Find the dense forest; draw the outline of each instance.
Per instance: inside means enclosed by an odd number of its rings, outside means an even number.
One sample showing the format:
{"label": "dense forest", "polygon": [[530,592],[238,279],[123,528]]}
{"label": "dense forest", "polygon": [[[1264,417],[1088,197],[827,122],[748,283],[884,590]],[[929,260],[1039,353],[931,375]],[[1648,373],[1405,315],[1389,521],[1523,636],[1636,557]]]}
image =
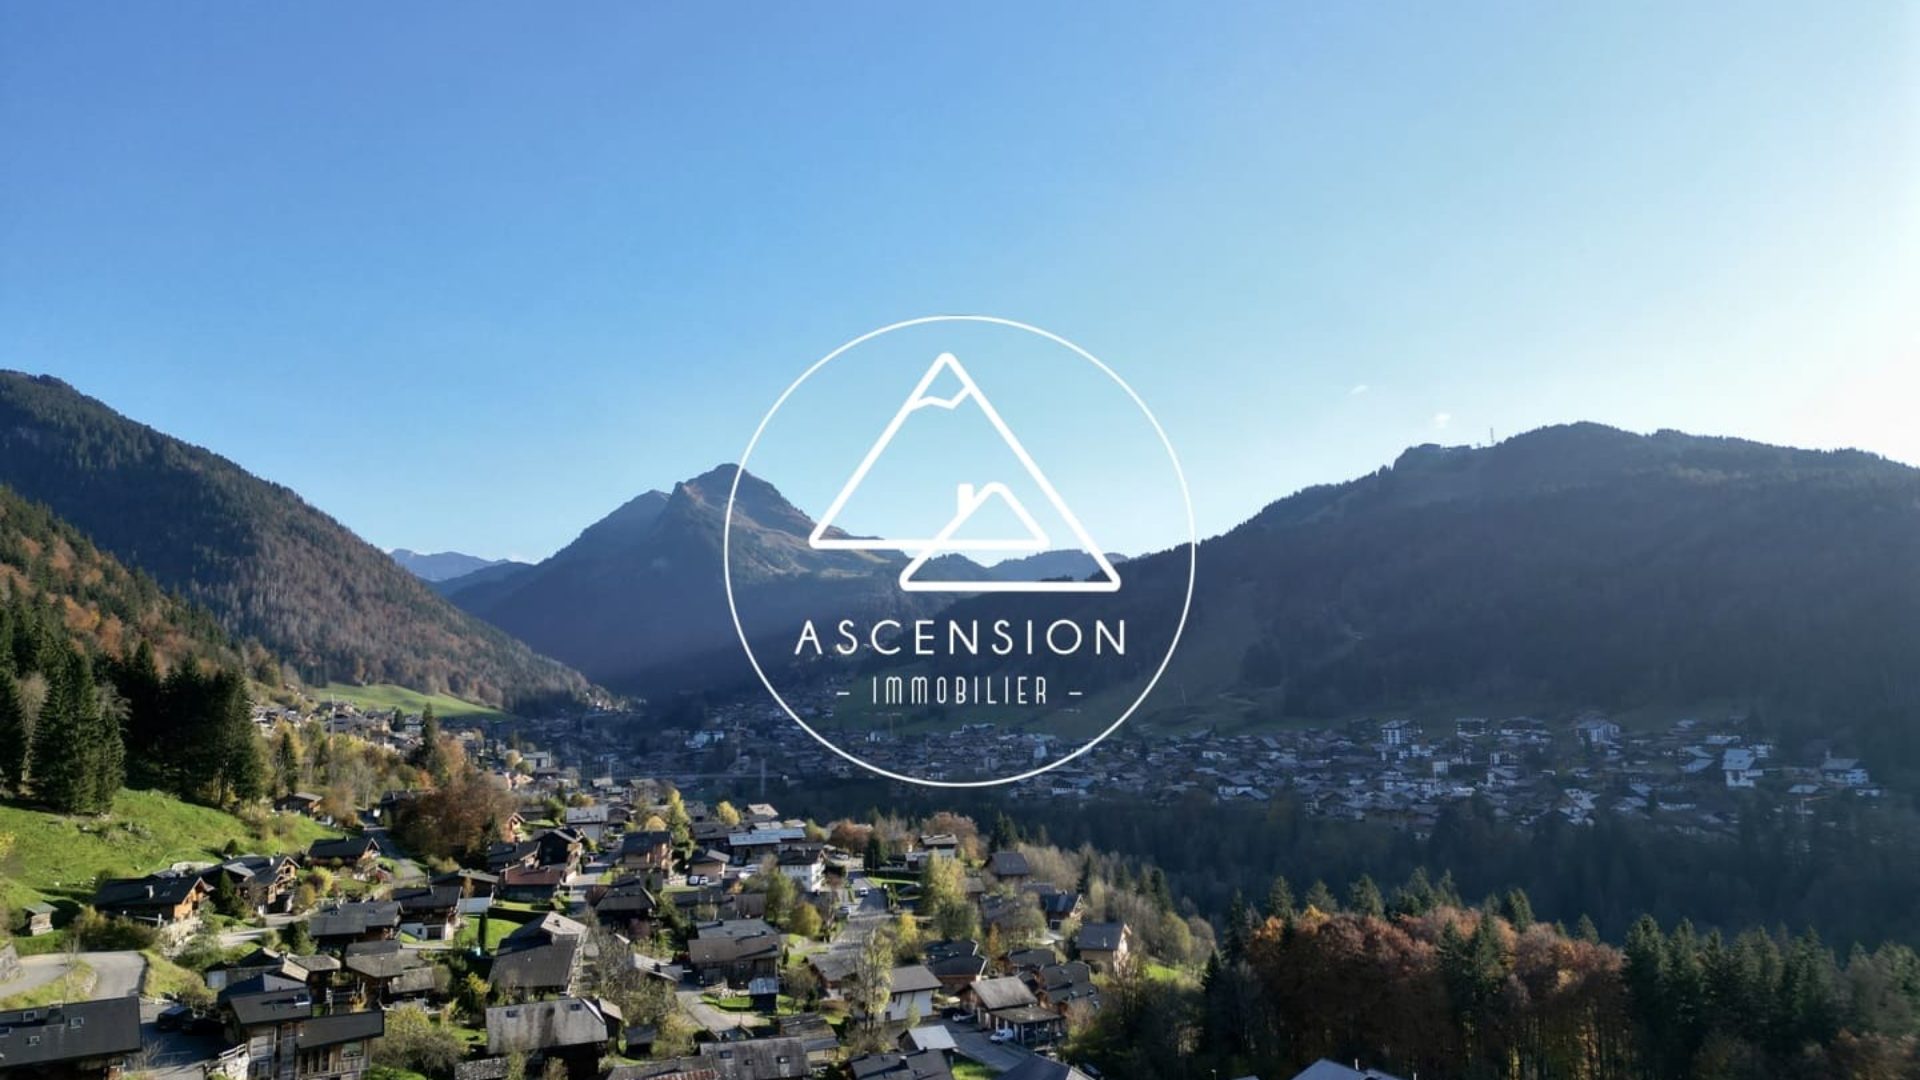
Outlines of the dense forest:
{"label": "dense forest", "polygon": [[123,783],[162,788],[209,805],[232,805],[264,794],[260,759],[249,708],[247,669],[270,681],[279,674],[278,663],[258,645],[232,643],[208,612],[170,593],[93,546],[84,535],[46,509],[0,486],[0,786],[60,811],[89,812],[106,808]]}
{"label": "dense forest", "polygon": [[1114,980],[1090,1026],[1075,1036],[1074,1053],[1115,1077],[1198,1078],[1247,1074],[1287,1076],[1315,1059],[1359,1060],[1401,1075],[1495,1078],[1762,1080],[1793,1077],[1898,1078],[1920,1069],[1915,1037],[1920,997],[1920,959],[1905,945],[1854,951],[1842,962],[1811,933],[1795,937],[1750,930],[1731,939],[1681,923],[1665,933],[1651,917],[1637,922],[1623,949],[1600,942],[1587,925],[1574,932],[1534,920],[1524,892],[1473,909],[1419,881],[1395,890],[1390,904],[1364,878],[1340,901],[1320,889],[1300,902],[1278,881],[1263,909],[1247,909],[1195,986],[1134,971]]}
{"label": "dense forest", "polygon": [[523,707],[585,695],[584,678],[448,604],[424,583],[286,488],[255,478],[231,462],[128,419],[55,379],[0,371],[0,481],[45,504],[120,559],[213,612],[230,634],[259,640],[310,682],[391,682],[489,704]]}
{"label": "dense forest", "polygon": [[1165,873],[1177,893],[1209,919],[1224,919],[1234,895],[1261,896],[1276,873],[1307,884],[1321,879],[1335,887],[1364,875],[1399,881],[1419,870],[1452,877],[1463,895],[1475,899],[1517,887],[1528,891],[1541,918],[1572,923],[1588,916],[1609,940],[1622,940],[1639,915],[1652,914],[1668,925],[1685,918],[1730,932],[1748,926],[1812,928],[1841,948],[1890,940],[1920,948],[1920,824],[1902,807],[1829,804],[1813,817],[1781,812],[1757,796],[1734,839],[1689,835],[1601,815],[1592,826],[1575,826],[1553,816],[1528,829],[1498,819],[1483,801],[1452,803],[1425,836],[1382,824],[1313,817],[1284,795],[1263,809],[1223,806],[1202,795],[1172,803],[1103,799],[1084,803],[1054,799],[1009,800],[998,794],[904,791],[878,781],[792,787],[777,796],[783,809],[823,819],[888,806],[909,814],[948,808],[983,818],[1009,812],[1053,843],[1121,852]]}
{"label": "dense forest", "polygon": [[[1416,869],[1403,879],[1319,878],[1303,888],[1284,875],[1268,877],[1254,893],[1232,895],[1211,923],[1196,917],[1188,881],[1133,852],[1055,842],[1036,807],[993,809],[991,819],[951,810],[878,812],[833,821],[823,830],[830,841],[881,865],[926,832],[953,834],[962,861],[976,864],[992,851],[1019,850],[1031,879],[1081,894],[1083,921],[1123,921],[1133,933],[1135,957],[1104,984],[1098,1010],[1068,1013],[1069,1057],[1119,1080],[1292,1075],[1315,1059],[1358,1060],[1400,1075],[1500,1079],[1770,1080],[1797,1077],[1899,1078],[1920,1071],[1920,956],[1902,942],[1832,948],[1818,933],[1742,924],[1724,931],[1642,915],[1616,937],[1604,937],[1591,918],[1551,921],[1521,887],[1491,892],[1477,903],[1464,896],[1453,875]],[[998,918],[988,927],[964,897],[955,860],[931,860],[917,909],[925,934],[984,937],[994,958],[1035,942],[1044,921]],[[983,870],[981,887],[991,895],[1019,895]],[[1238,863],[1252,870],[1262,861],[1243,850]],[[954,877],[943,890],[935,869],[943,865]],[[1190,836],[1207,830],[1187,820]]]}

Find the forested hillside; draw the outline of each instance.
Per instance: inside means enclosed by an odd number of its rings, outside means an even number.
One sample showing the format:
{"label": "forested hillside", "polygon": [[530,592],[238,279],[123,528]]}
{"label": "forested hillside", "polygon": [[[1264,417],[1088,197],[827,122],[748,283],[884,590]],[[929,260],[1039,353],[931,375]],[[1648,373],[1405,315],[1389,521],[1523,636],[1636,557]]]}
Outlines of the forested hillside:
{"label": "forested hillside", "polygon": [[235,646],[206,611],[164,591],[145,575],[127,569],[50,511],[0,486],[0,787],[57,810],[91,812],[108,807],[124,782],[163,788],[216,806],[258,797],[265,790],[250,716],[246,668],[268,682],[278,678],[278,662],[257,645]]}
{"label": "forested hillside", "polygon": [[331,681],[396,683],[491,704],[522,705],[583,695],[588,686],[581,676],[455,608],[388,557],[284,487],[258,479],[227,460],[128,419],[56,379],[0,372],[0,480],[50,507],[124,562],[209,609],[230,633],[259,640],[317,686]]}

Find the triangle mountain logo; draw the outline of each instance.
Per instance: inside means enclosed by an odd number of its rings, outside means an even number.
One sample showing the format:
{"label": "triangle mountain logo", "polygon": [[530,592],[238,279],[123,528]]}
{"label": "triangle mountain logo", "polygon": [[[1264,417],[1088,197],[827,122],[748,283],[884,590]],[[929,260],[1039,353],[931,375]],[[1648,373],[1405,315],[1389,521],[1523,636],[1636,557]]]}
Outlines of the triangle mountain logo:
{"label": "triangle mountain logo", "polygon": [[[959,360],[951,353],[942,353],[933,361],[813,529],[808,542],[815,550],[896,550],[910,553],[910,562],[900,571],[899,587],[910,592],[1117,592],[1121,585],[1117,571]],[[910,417],[919,409],[935,408],[953,411],[970,404],[982,413],[1072,535],[1073,542],[1096,563],[1098,574],[1084,581],[942,580],[922,576],[928,562],[942,555],[967,551],[1041,552],[1051,547],[1048,536],[1025,505],[1002,480],[957,485],[953,516],[933,537],[920,538],[828,536],[842,510]],[[978,537],[962,533],[978,514],[990,508],[1007,512],[1021,527],[1021,534]]]}

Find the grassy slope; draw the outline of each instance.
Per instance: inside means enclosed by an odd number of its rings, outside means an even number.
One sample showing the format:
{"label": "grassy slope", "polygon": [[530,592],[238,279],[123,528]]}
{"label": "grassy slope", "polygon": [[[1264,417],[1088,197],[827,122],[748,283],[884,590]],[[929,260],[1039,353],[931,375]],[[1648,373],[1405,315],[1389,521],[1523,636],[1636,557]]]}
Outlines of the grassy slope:
{"label": "grassy slope", "polygon": [[487,720],[505,719],[509,713],[464,701],[444,694],[426,694],[396,685],[384,684],[361,686],[338,683],[331,683],[310,692],[321,700],[332,699],[350,702],[368,711],[389,710],[398,706],[411,713],[420,713],[426,705],[431,704],[437,716],[443,719],[457,718]]}
{"label": "grassy slope", "polygon": [[0,902],[12,910],[42,900],[69,905],[85,902],[92,894],[95,879],[103,872],[129,876],[150,872],[179,861],[204,861],[214,858],[230,839],[249,852],[269,853],[305,849],[314,839],[334,835],[334,831],[301,817],[274,816],[267,836],[258,835],[234,815],[186,803],[156,792],[124,790],[116,797],[113,813],[102,818],[70,817],[12,804],[0,804],[0,835],[9,834],[15,839],[12,854],[0,863]]}

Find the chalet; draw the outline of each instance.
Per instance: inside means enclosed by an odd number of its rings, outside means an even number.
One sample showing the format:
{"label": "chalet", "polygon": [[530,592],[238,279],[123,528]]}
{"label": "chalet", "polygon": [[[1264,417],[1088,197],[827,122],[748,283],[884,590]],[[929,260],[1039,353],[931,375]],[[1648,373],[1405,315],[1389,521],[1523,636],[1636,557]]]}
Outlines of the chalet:
{"label": "chalet", "polygon": [[458,910],[463,914],[478,914],[485,911],[490,907],[500,879],[495,875],[467,869],[460,869],[434,877],[431,882],[434,886],[455,886],[459,891],[461,898]]}
{"label": "chalet", "polygon": [[782,936],[761,919],[744,919],[703,924],[695,928],[695,935],[688,943],[689,962],[696,976],[705,984],[745,985],[755,978],[776,975],[782,944]]}
{"label": "chalet", "polygon": [[265,975],[273,975],[295,982],[308,983],[310,975],[309,969],[280,953],[264,948],[257,948],[242,956],[211,965],[202,973],[209,988],[217,992],[229,986]]}
{"label": "chalet", "polygon": [[365,878],[377,868],[380,851],[377,844],[371,839],[363,837],[344,837],[316,842],[309,848],[306,858],[309,867],[322,867],[348,874],[356,878]]}
{"label": "chalet", "polygon": [[1124,922],[1084,923],[1075,938],[1075,948],[1079,958],[1087,963],[1097,972],[1112,972],[1125,964],[1131,951],[1132,934]]}
{"label": "chalet", "polygon": [[1005,957],[1008,968],[1015,974],[1035,971],[1057,963],[1060,957],[1049,947],[1037,947],[1011,951]]}
{"label": "chalet", "polygon": [[571,992],[580,970],[586,926],[557,914],[548,914],[519,928],[502,940],[493,964],[490,981],[496,990],[534,994],[547,993],[566,994]]}
{"label": "chalet", "polygon": [[391,939],[398,932],[401,920],[401,905],[392,901],[344,902],[315,912],[308,921],[308,932],[319,947],[337,951],[355,942]]}
{"label": "chalet", "polygon": [[46,1078],[57,1080],[113,1080],[121,1075],[131,1057],[141,1050],[140,1001],[135,997],[119,997],[20,1010],[0,1011],[0,1076]]}
{"label": "chalet", "polygon": [[939,956],[926,955],[924,966],[938,979],[947,993],[956,994],[962,991],[984,975],[988,964],[988,958],[976,951]]}
{"label": "chalet", "polygon": [[989,861],[988,869],[999,880],[1017,885],[1025,882],[1032,875],[1028,861],[1022,852],[1011,850],[995,851]]}
{"label": "chalet", "polygon": [[534,867],[512,866],[502,870],[497,892],[501,899],[514,902],[541,903],[551,901],[558,890],[565,884],[569,871],[565,865],[545,865]]}
{"label": "chalet", "polygon": [[926,966],[914,964],[895,968],[891,973],[890,998],[883,1018],[890,1023],[903,1023],[914,1017],[925,1018],[933,1014],[933,993],[941,987],[941,982]]}
{"label": "chalet", "polygon": [[566,828],[576,833],[588,842],[599,844],[610,827],[611,808],[604,804],[595,804],[587,806],[566,808],[563,817],[563,823]]}
{"label": "chalet", "polygon": [[612,1053],[623,1025],[623,1016],[611,1003],[596,999],[566,997],[561,999],[491,1007],[486,1011],[487,1049],[492,1055],[524,1054],[530,1063],[564,1061],[571,1080],[590,1080],[598,1075],[601,1056]]}
{"label": "chalet", "polygon": [[1033,973],[1031,979],[1039,1004],[1065,1015],[1070,1007],[1098,1008],[1100,1003],[1099,991],[1093,984],[1091,967],[1081,960],[1042,967]]}
{"label": "chalet", "polygon": [[359,1080],[370,1064],[373,1043],[384,1035],[385,1013],[379,1010],[315,1015],[312,997],[305,986],[291,986],[270,976],[248,982],[268,985],[231,987],[220,1002],[230,1039],[236,1044],[231,1062],[242,1075],[280,1080]]}
{"label": "chalet", "polygon": [[797,827],[772,826],[731,833],[726,840],[727,846],[736,858],[748,863],[752,863],[769,856],[775,856],[792,845],[804,843],[806,838],[805,830]]}
{"label": "chalet", "polygon": [[391,898],[401,906],[400,932],[425,940],[447,940],[453,937],[461,922],[462,885],[447,884],[395,889]]}
{"label": "chalet", "polygon": [[1081,894],[1070,891],[1052,891],[1038,893],[1041,910],[1049,929],[1058,931],[1064,923],[1081,916],[1083,904]]}
{"label": "chalet", "polygon": [[821,851],[816,849],[811,851],[794,850],[784,851],[777,856],[777,865],[780,873],[792,880],[805,894],[818,894],[824,887],[824,861]]}
{"label": "chalet", "polygon": [[242,855],[210,867],[199,873],[212,892],[217,892],[223,878],[229,883],[248,910],[256,914],[283,913],[289,910],[298,880],[298,867],[294,860],[285,856]]}
{"label": "chalet", "polygon": [[671,866],[672,840],[671,833],[664,830],[646,830],[627,833],[623,838],[615,860],[623,869],[666,872]]}
{"label": "chalet", "polygon": [[274,808],[277,812],[296,814],[317,819],[320,815],[319,807],[324,800],[322,796],[311,792],[297,791],[282,797],[275,801]]}
{"label": "chalet", "polygon": [[659,900],[647,887],[641,878],[629,876],[616,882],[591,901],[592,912],[600,924],[635,939],[649,937],[653,934],[659,914]]}
{"label": "chalet", "polygon": [[586,847],[586,838],[573,829],[561,828],[546,831],[535,838],[533,842],[536,846],[538,864],[544,866],[560,866],[570,873],[577,870],[584,858]]}
{"label": "chalet", "polygon": [[355,998],[369,1007],[385,1007],[405,1001],[425,998],[440,991],[441,968],[433,964],[420,952],[405,948],[399,941],[356,942],[346,948],[342,966],[358,984]]}
{"label": "chalet", "polygon": [[1868,770],[1859,764],[1858,759],[1827,757],[1820,766],[1821,777],[1828,783],[1843,787],[1856,788],[1866,787],[1871,783]]}
{"label": "chalet", "polygon": [[920,846],[930,857],[941,858],[952,858],[957,856],[959,847],[958,837],[949,833],[925,834],[920,837]]}
{"label": "chalet", "polygon": [[709,881],[717,881],[724,875],[730,859],[723,853],[712,849],[706,849],[694,855],[689,864],[687,872],[690,877],[697,877]]}
{"label": "chalet", "polygon": [[1008,976],[975,981],[962,997],[973,1010],[976,1023],[983,1029],[1012,1032],[1012,1040],[1029,1047],[1047,1045],[1064,1036],[1064,1020],[1059,1013],[1040,1007],[1031,989],[1020,978]]}
{"label": "chalet", "polygon": [[857,972],[859,961],[858,952],[846,950],[829,950],[812,953],[807,959],[808,964],[819,979],[822,989],[831,994],[841,993],[851,986]]}
{"label": "chalet", "polygon": [[780,1037],[795,1039],[801,1043],[813,1068],[820,1069],[839,1059],[841,1046],[838,1036],[823,1016],[817,1013],[801,1013],[777,1018],[777,1032]]}
{"label": "chalet", "polygon": [[156,873],[142,878],[119,878],[106,880],[96,890],[92,904],[101,914],[159,926],[193,920],[210,897],[211,890],[206,881],[195,874]]}
{"label": "chalet", "polygon": [[1729,747],[1723,753],[1720,766],[1727,788],[1752,788],[1764,774],[1752,750],[1738,747]]}
{"label": "chalet", "polygon": [[539,863],[540,846],[536,841],[500,841],[490,845],[487,854],[487,869],[490,874],[498,875],[507,869],[516,866],[531,868]]}

